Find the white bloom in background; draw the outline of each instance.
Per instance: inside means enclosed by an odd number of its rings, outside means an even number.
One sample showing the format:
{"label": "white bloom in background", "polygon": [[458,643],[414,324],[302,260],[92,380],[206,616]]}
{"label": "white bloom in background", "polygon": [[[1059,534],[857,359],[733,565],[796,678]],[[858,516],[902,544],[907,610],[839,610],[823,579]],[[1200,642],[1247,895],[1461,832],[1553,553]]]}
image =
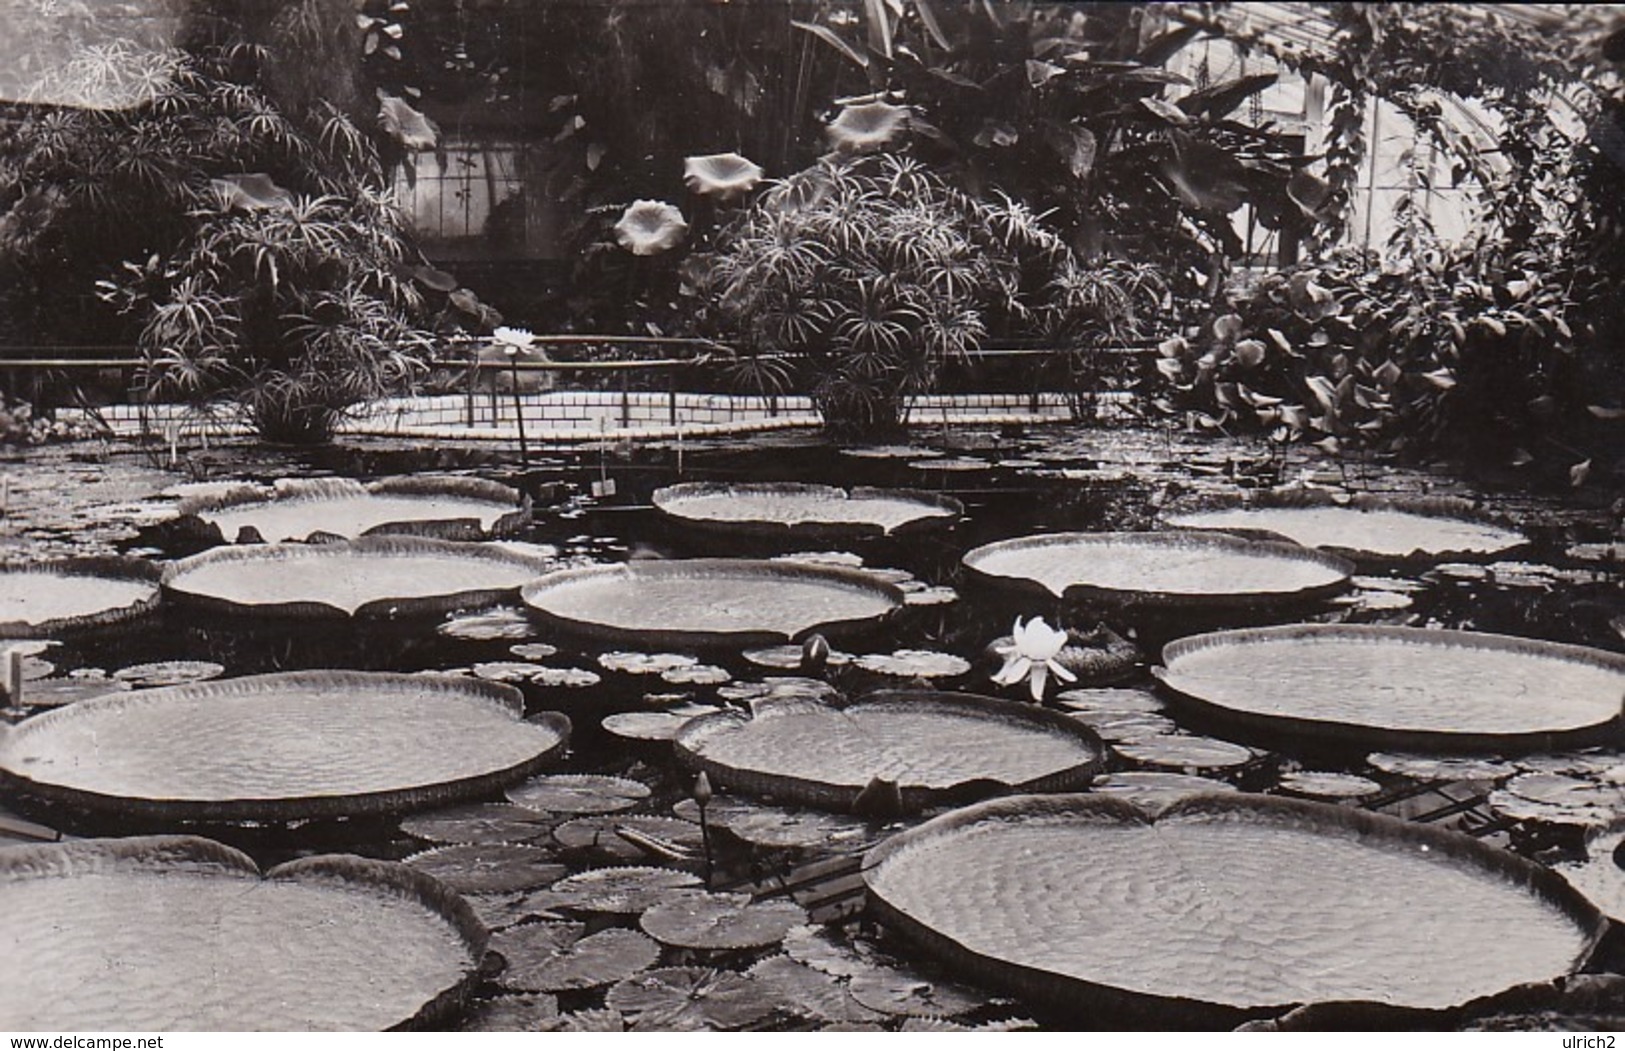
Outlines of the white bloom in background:
{"label": "white bloom in background", "polygon": [[1049,676],[1053,672],[1058,679],[1067,683],[1076,682],[1076,676],[1060,664],[1057,657],[1068,642],[1068,633],[1064,630],[1051,628],[1041,616],[1024,623],[1018,616],[1014,623],[1011,640],[995,643],[994,650],[1005,662],[1002,668],[992,677],[992,681],[1001,686],[1013,685],[1027,678],[1034,702],[1042,700]]}
{"label": "white bloom in background", "polygon": [[764,175],[763,168],[736,153],[726,153],[700,156],[690,156],[685,159],[685,183],[693,192],[707,196],[714,196],[726,201],[742,195],[760,183]]}
{"label": "white bloom in background", "polygon": [[516,356],[521,352],[530,348],[536,338],[529,330],[521,328],[497,327],[494,331],[492,337],[495,343],[502,349],[503,353],[509,356]]}
{"label": "white bloom in background", "polygon": [[627,208],[614,228],[618,243],[636,255],[645,256],[657,254],[676,246],[682,239],[689,225],[676,207],[664,202],[639,199]]}

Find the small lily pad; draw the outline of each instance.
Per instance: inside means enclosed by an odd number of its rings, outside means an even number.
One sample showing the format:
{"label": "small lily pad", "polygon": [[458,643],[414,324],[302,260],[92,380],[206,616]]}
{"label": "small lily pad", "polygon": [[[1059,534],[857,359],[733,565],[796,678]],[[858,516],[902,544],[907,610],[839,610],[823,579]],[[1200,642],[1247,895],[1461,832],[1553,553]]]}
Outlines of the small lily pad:
{"label": "small lily pad", "polygon": [[536,777],[508,790],[506,794],[511,803],[538,811],[573,814],[603,814],[628,809],[649,796],[651,791],[647,785],[627,778],[590,774],[557,774]]}
{"label": "small lily pad", "polygon": [[857,666],[878,674],[901,677],[948,678],[965,674],[971,670],[970,662],[955,655],[927,650],[911,649],[901,649],[889,654],[869,654],[856,657]]}
{"label": "small lily pad", "polygon": [[1563,825],[1607,826],[1625,816],[1625,784],[1604,782],[1558,774],[1536,772],[1520,774],[1489,795],[1488,802],[1494,810],[1511,819]]}
{"label": "small lily pad", "polygon": [[659,958],[659,945],[640,933],[622,928],[609,928],[581,938],[582,926],[570,924],[530,924],[494,934],[491,947],[503,955],[508,965],[497,981],[506,988],[532,992],[556,992],[595,988],[616,983],[651,967]]}
{"label": "small lily pad", "polygon": [[876,1011],[896,1016],[951,1018],[967,1014],[991,1003],[991,998],[977,990],[946,980],[933,980],[915,971],[898,968],[867,970],[851,978],[850,990],[853,997],[862,1005]]}
{"label": "small lily pad", "polygon": [[[709,803],[705,811],[706,822],[713,828],[725,829],[737,838],[757,846],[775,849],[801,849],[817,847],[859,847],[871,840],[869,824],[861,819],[822,811],[772,806],[727,796],[717,796]],[[700,817],[698,804],[692,798],[677,802],[672,811],[680,819],[697,823]]]}
{"label": "small lily pad", "polygon": [[667,967],[631,977],[615,985],[606,996],[607,1005],[627,1018],[635,1029],[642,1031],[737,1030],[768,1017],[778,1008],[768,988],[759,985],[747,974],[700,967]]}
{"label": "small lily pad", "polygon": [[548,659],[558,654],[558,647],[547,643],[529,642],[527,643],[517,643],[509,647],[509,652],[514,656],[526,661],[539,661]]}
{"label": "small lily pad", "polygon": [[1519,769],[1508,762],[1492,758],[1424,755],[1418,754],[1377,752],[1367,756],[1367,762],[1377,770],[1429,782],[1472,781],[1496,781],[1511,777]]}
{"label": "small lily pad", "polygon": [[31,707],[49,708],[60,707],[83,700],[108,694],[128,691],[133,688],[130,683],[111,679],[44,678],[33,682],[24,694],[24,703]]}
{"label": "small lily pad", "polygon": [[908,606],[924,606],[945,605],[958,601],[960,595],[954,588],[946,586],[928,586],[911,590],[904,587],[904,603]]}
{"label": "small lily pad", "polygon": [[859,1003],[851,996],[844,981],[832,975],[801,963],[786,955],[775,955],[759,961],[747,973],[770,993],[773,1000],[795,1014],[822,1022],[841,1023],[871,1023],[883,1021],[886,1016]]}
{"label": "small lily pad", "polygon": [[715,694],[724,700],[747,704],[762,701],[794,698],[805,699],[827,699],[837,696],[836,688],[819,680],[801,677],[771,677],[759,683],[745,682],[731,683],[718,689]]}
{"label": "small lily pad", "polygon": [[493,997],[474,1002],[465,1014],[458,1028],[464,1032],[539,1032],[542,1024],[556,1020],[559,1015],[557,998],[548,994],[526,994]]}
{"label": "small lily pad", "polygon": [[[683,726],[696,716],[665,711],[649,712],[628,712],[609,715],[602,720],[602,726],[608,732],[620,737],[636,740],[653,741],[670,741]],[[696,706],[704,708],[706,714],[722,710],[713,706]]]}
{"label": "small lily pad", "polygon": [[1158,811],[1187,796],[1213,792],[1236,792],[1236,786],[1223,781],[1192,775],[1161,771],[1128,771],[1112,774],[1095,783],[1091,788],[1092,792],[1117,794],[1145,810]]}
{"label": "small lily pad", "polygon": [[1382,786],[1376,782],[1360,776],[1345,773],[1299,770],[1281,775],[1279,784],[1282,789],[1300,795],[1337,800],[1358,798],[1379,793]]}
{"label": "small lily pad", "polygon": [[523,843],[546,835],[552,822],[548,816],[523,807],[504,804],[481,803],[430,811],[404,818],[400,824],[401,830],[415,838],[438,844],[502,844]]}
{"label": "small lily pad", "polygon": [[549,888],[525,891],[483,894],[463,892],[463,896],[483,924],[492,931],[533,922],[563,922],[571,920],[579,903],[574,897],[557,894]]}
{"label": "small lily pad", "polygon": [[[665,854],[697,857],[703,845],[700,829],[689,823],[670,818],[647,815],[597,815],[568,821],[554,829],[554,838],[565,849],[586,853],[610,860],[637,863],[653,859],[670,860]],[[632,838],[620,834],[624,829]]]}
{"label": "small lily pad", "polygon": [[795,552],[773,556],[772,561],[851,568],[861,568],[864,562],[862,557],[854,553],[841,551],[831,551],[815,552]]}
{"label": "small lily pad", "polygon": [[1154,694],[1144,690],[1119,688],[1087,688],[1066,690],[1057,695],[1056,700],[1061,707],[1079,712],[1085,711],[1122,714],[1155,713],[1162,711],[1165,706],[1163,701]]}
{"label": "small lily pad", "polygon": [[673,685],[712,685],[728,682],[734,677],[726,669],[713,665],[696,665],[673,667],[661,672],[660,676],[663,681]]}
{"label": "small lily pad", "polygon": [[511,607],[499,606],[482,612],[456,615],[436,627],[437,633],[443,636],[471,641],[485,641],[532,638],[537,630],[523,611]]}
{"label": "small lily pad", "polygon": [[460,893],[489,895],[512,894],[550,885],[569,871],[558,863],[550,851],[533,846],[497,843],[493,844],[466,844],[442,847],[419,853],[408,858],[406,863],[437,878]]}
{"label": "small lily pad", "polygon": [[783,947],[787,955],[795,961],[836,977],[849,978],[878,969],[889,969],[888,963],[874,950],[862,942],[848,943],[836,937],[831,928],[812,925],[801,925],[788,931],[783,940]]}
{"label": "small lily pad", "polygon": [[1255,759],[1254,753],[1246,747],[1214,738],[1191,735],[1167,735],[1118,744],[1113,749],[1124,757],[1142,765],[1183,770],[1226,769],[1243,766]]}
{"label": "small lily pad", "polygon": [[596,673],[589,670],[576,668],[559,668],[539,667],[533,669],[533,673],[530,677],[531,682],[548,687],[582,688],[598,685],[602,678]]}
{"label": "small lily pad", "polygon": [[667,653],[643,653],[627,651],[610,651],[598,656],[598,664],[606,670],[641,675],[645,674],[658,675],[675,668],[693,667],[699,663],[696,657]]}
{"label": "small lily pad", "polygon": [[549,1032],[610,1032],[619,1033],[627,1031],[628,1024],[626,1019],[617,1011],[610,1009],[586,1009],[579,1011],[561,1014],[558,1018],[544,1024],[542,1031]]}
{"label": "small lily pad", "polygon": [[113,673],[113,678],[126,682],[137,688],[148,688],[179,685],[213,679],[225,674],[225,666],[207,661],[173,660],[153,663],[138,664],[123,668]]}
{"label": "small lily pad", "polygon": [[1092,728],[1105,741],[1115,744],[1128,744],[1174,735],[1179,727],[1171,718],[1152,712],[1133,712],[1127,713],[1092,711],[1077,711],[1069,713],[1072,718]]}
{"label": "small lily pad", "polygon": [[647,866],[622,866],[589,870],[560,879],[552,888],[555,892],[578,899],[582,910],[623,915],[637,915],[671,896],[674,890],[697,887],[702,883],[699,877],[685,871]]}
{"label": "small lily pad", "polygon": [[1509,761],[1522,772],[1562,774],[1580,777],[1598,777],[1604,780],[1625,782],[1625,754],[1611,751],[1586,751],[1521,756]]}
{"label": "small lily pad", "polygon": [[[805,652],[803,646],[796,644],[781,645],[745,650],[742,654],[744,659],[759,666],[784,670],[799,670],[802,666]],[[854,658],[850,653],[831,649],[825,657],[825,664],[830,667],[838,667],[849,663]]]}
{"label": "small lily pad", "polygon": [[734,950],[760,948],[777,945],[791,928],[804,924],[807,918],[801,907],[789,901],[751,902],[749,895],[719,894],[697,891],[670,898],[645,912],[639,922],[644,931],[664,944],[685,948],[713,950]]}
{"label": "small lily pad", "polygon": [[844,448],[838,450],[843,455],[863,459],[877,459],[881,460],[904,459],[909,460],[939,457],[944,455],[941,451],[930,448],[905,445],[870,445]]}
{"label": "small lily pad", "polygon": [[985,460],[969,457],[942,457],[936,458],[910,461],[909,466],[916,469],[928,471],[938,471],[958,473],[983,471],[990,469],[992,465]]}
{"label": "small lily pad", "polygon": [[528,681],[537,670],[537,665],[518,661],[477,662],[470,670],[475,677],[491,681],[513,683]]}

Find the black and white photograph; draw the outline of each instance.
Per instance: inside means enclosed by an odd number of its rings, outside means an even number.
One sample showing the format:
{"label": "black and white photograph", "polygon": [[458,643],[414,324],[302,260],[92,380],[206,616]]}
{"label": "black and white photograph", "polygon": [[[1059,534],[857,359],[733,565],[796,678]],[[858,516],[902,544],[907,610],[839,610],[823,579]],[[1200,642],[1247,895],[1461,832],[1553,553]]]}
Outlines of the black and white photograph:
{"label": "black and white photograph", "polygon": [[0,1030],[11,1048],[197,1051],[201,1034],[715,1033],[1103,1033],[1112,1044],[1187,1033],[1400,1034],[1545,1033],[1540,1046],[1605,1050],[1625,1028],[1625,4],[1100,2],[1045,0],[0,0]]}

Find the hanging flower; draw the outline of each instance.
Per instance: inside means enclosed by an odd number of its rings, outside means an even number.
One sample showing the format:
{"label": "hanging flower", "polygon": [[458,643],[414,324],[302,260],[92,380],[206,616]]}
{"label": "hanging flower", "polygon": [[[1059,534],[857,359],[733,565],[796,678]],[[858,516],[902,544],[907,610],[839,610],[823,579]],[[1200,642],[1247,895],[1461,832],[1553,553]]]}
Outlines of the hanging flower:
{"label": "hanging flower", "polygon": [[746,193],[760,183],[764,176],[763,168],[736,153],[685,157],[684,179],[687,186],[698,194],[717,197],[726,202]]}
{"label": "hanging flower", "polygon": [[1037,702],[1042,700],[1049,675],[1053,672],[1058,679],[1067,683],[1075,682],[1077,677],[1057,660],[1069,640],[1066,630],[1051,628],[1041,616],[1024,623],[1017,616],[1010,640],[994,643],[994,652],[1004,660],[1004,665],[992,678],[993,683],[1003,686],[1013,685],[1027,678],[1033,700]]}
{"label": "hanging flower", "polygon": [[911,112],[908,107],[876,101],[862,104],[844,106],[841,112],[826,128],[826,134],[834,148],[842,152],[855,153],[875,151],[893,145],[908,129]]}
{"label": "hanging flower", "polygon": [[618,243],[636,255],[643,256],[654,255],[672,248],[682,240],[688,226],[680,211],[668,203],[650,200],[638,200],[628,207],[614,227]]}

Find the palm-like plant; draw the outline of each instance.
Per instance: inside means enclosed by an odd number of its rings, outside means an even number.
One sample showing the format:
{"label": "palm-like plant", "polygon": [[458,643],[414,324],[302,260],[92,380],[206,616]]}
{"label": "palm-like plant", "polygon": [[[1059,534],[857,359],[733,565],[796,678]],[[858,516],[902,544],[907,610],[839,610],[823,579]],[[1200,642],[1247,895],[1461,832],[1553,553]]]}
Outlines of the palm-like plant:
{"label": "palm-like plant", "polygon": [[990,338],[1042,335],[1072,322],[1058,296],[1064,289],[1063,275],[1076,265],[1067,246],[1035,215],[1012,202],[986,203],[960,191],[908,157],[884,154],[825,161],[768,188],[755,202],[718,231],[716,259],[705,290],[738,334],[749,359],[786,355],[811,365],[813,394],[830,427],[861,431],[894,428],[904,417],[908,398],[934,389],[946,363],[969,358]]}

